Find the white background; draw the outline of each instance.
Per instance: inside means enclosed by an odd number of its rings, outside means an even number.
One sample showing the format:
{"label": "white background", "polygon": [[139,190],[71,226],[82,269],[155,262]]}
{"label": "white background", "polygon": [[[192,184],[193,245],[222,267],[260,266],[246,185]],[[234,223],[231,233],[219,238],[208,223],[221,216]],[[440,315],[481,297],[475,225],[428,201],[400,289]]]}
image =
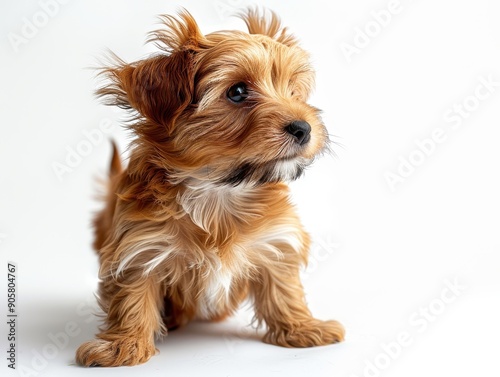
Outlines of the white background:
{"label": "white background", "polygon": [[[0,333],[2,348],[1,374],[44,376],[202,376],[463,376],[498,375],[500,296],[500,176],[500,86],[481,87],[481,80],[500,82],[500,6],[496,0],[401,0],[395,14],[381,26],[381,11],[390,5],[388,0],[253,2],[244,0],[170,1],[68,0],[21,44],[14,46],[8,38],[23,37],[23,25],[27,22],[44,22],[41,1],[3,2],[0,6],[1,90],[0,185],[0,295],[2,324],[6,319],[7,260],[18,266],[18,368],[23,366],[24,373],[9,371],[6,366],[7,328],[4,324]],[[143,366],[106,370],[75,367],[73,357],[77,346],[97,332],[98,320],[92,316],[98,265],[91,244],[90,217],[99,204],[94,201],[95,179],[103,176],[111,153],[108,139],[115,138],[123,151],[128,139],[119,123],[122,114],[98,103],[91,94],[98,84],[91,69],[108,48],[129,62],[145,57],[155,48],[143,45],[146,33],[156,27],[156,14],[176,12],[182,4],[195,16],[204,32],[244,27],[243,22],[229,15],[250,4],[261,4],[275,10],[310,53],[317,72],[317,88],[310,102],[322,110],[338,157],[326,156],[315,164],[302,180],[293,184],[294,199],[314,242],[310,267],[303,278],[309,305],[316,318],[337,319],[347,327],[347,339],[343,344],[311,349],[285,349],[263,344],[248,325],[252,310],[242,310],[238,316],[221,324],[193,324],[168,336],[158,347],[161,353]],[[53,170],[54,163],[64,164],[70,147],[74,149],[86,138],[82,132],[95,129],[107,118],[117,126],[60,180]],[[437,133],[444,134],[424,155],[415,144]],[[398,176],[398,168],[404,175],[392,190],[386,179],[388,172]],[[445,121],[456,105],[469,109],[453,121]],[[358,50],[349,57],[343,51],[348,44]],[[405,333],[407,340],[401,347],[394,344]],[[417,167],[400,166],[411,158]],[[447,284],[458,284],[454,294]],[[372,37],[359,37],[362,30]]]}

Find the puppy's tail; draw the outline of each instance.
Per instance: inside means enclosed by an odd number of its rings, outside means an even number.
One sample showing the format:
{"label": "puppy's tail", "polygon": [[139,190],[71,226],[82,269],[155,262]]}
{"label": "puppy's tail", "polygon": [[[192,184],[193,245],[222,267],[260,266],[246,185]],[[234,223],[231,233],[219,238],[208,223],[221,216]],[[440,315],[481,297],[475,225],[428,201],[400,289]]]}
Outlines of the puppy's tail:
{"label": "puppy's tail", "polygon": [[121,161],[120,156],[117,145],[116,145],[115,141],[111,140],[112,148],[112,157],[109,169],[109,176],[112,177],[121,173],[123,170],[122,162]]}
{"label": "puppy's tail", "polygon": [[99,252],[109,235],[112,227],[112,222],[114,214],[117,198],[115,193],[116,189],[117,179],[115,179],[123,170],[122,164],[116,143],[112,139],[112,157],[109,169],[109,179],[106,181],[102,181],[103,190],[99,196],[99,199],[105,202],[105,207],[96,213],[93,220],[94,230],[94,240],[93,247]]}

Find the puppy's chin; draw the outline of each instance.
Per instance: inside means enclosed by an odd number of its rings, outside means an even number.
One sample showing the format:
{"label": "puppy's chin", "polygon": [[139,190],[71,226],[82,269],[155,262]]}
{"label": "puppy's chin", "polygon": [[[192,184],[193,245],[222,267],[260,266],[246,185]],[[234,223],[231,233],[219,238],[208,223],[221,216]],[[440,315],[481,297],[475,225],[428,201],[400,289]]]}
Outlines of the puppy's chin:
{"label": "puppy's chin", "polygon": [[268,183],[289,182],[299,178],[303,174],[306,167],[312,163],[312,159],[298,158],[277,160],[264,163],[243,163],[230,170],[229,174],[222,178],[217,183],[235,186],[241,185],[260,186]]}

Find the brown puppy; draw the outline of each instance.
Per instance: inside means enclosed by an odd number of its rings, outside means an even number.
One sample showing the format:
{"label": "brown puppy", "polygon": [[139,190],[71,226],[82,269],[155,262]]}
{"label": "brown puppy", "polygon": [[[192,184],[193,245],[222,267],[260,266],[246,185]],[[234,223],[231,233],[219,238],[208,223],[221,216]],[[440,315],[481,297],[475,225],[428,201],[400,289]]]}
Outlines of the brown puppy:
{"label": "brown puppy", "polygon": [[106,205],[95,220],[96,246],[100,260],[99,303],[105,313],[105,323],[96,340],[82,344],[77,352],[77,363],[86,366],[117,366],[144,363],[155,354],[154,338],[193,319],[220,320],[232,314],[247,297],[254,303],[256,324],[268,326],[264,342],[287,347],[309,347],[342,341],[344,329],[337,321],[321,321],[313,318],[305,302],[298,269],[307,262],[309,240],[289,199],[289,190],[285,182],[298,178],[304,170],[327,146],[328,136],[317,109],[305,103],[314,84],[314,75],[305,52],[281,25],[275,13],[268,17],[250,9],[242,16],[250,32],[224,31],[203,35],[192,16],[184,10],[179,17],[161,16],[166,28],[152,33],[151,39],[163,52],[132,64],[121,61],[103,71],[112,82],[97,92],[111,104],[128,109],[135,114],[130,126],[137,136],[132,142],[129,165],[123,170],[115,148],[111,169]]}

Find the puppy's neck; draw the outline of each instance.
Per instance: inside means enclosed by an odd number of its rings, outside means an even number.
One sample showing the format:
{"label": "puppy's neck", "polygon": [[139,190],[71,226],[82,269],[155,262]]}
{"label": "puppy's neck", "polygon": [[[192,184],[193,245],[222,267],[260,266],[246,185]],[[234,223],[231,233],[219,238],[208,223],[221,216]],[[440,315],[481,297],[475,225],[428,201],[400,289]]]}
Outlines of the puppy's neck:
{"label": "puppy's neck", "polygon": [[177,201],[184,211],[190,217],[191,221],[210,236],[217,244],[225,243],[237,235],[239,230],[249,225],[254,219],[261,218],[264,214],[265,207],[255,200],[259,190],[254,187],[247,185],[240,185],[236,186],[226,185],[221,185],[208,181],[204,181],[192,178],[184,182],[184,190],[180,191],[177,197]]}

